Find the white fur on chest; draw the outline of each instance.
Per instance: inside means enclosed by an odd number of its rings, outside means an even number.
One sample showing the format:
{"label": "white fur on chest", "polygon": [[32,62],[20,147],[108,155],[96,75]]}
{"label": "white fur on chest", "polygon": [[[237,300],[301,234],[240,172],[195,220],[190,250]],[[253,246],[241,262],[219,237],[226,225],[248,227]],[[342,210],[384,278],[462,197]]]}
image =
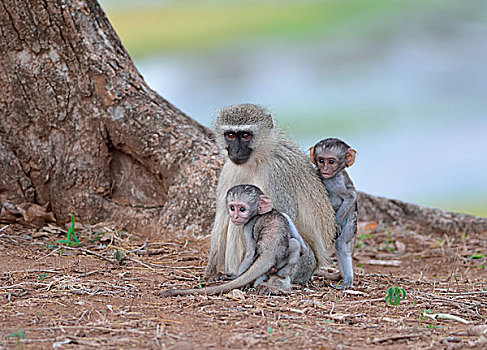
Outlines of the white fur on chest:
{"label": "white fur on chest", "polygon": [[248,184],[254,185],[258,187],[266,194],[267,188],[266,182],[261,175],[261,174],[265,173],[262,168],[262,165],[259,165],[254,162],[243,164],[245,165],[237,165],[230,161],[226,161],[223,171],[226,174],[225,179],[227,180],[227,184],[231,185]]}

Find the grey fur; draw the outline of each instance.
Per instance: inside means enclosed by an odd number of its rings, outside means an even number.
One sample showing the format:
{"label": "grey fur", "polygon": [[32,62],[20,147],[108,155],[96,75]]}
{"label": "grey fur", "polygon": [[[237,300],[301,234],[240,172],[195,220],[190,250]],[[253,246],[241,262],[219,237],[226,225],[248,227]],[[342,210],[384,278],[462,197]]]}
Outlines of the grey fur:
{"label": "grey fur", "polygon": [[[317,260],[318,268],[326,268],[330,262],[329,257],[335,234],[334,212],[331,206],[325,189],[306,156],[294,142],[275,129],[273,118],[265,108],[256,105],[244,104],[223,109],[214,123],[215,138],[221,150],[227,157],[220,176],[217,192],[216,214],[211,236],[211,245],[205,277],[209,279],[215,278],[222,269],[228,274],[236,274],[244,255],[245,249],[244,236],[241,228],[231,224],[226,211],[225,197],[227,190],[233,186],[246,183],[256,185],[271,198],[275,208],[280,212],[287,213],[294,222],[299,232],[313,251]],[[248,161],[243,164],[235,164],[228,157],[224,132],[246,131],[252,133],[253,137],[250,143],[252,153]]]}
{"label": "grey fur", "polygon": [[246,244],[246,255],[239,269],[237,278],[225,284],[197,289],[173,290],[164,291],[161,295],[166,296],[197,294],[215,294],[227,292],[233,289],[243,287],[253,282],[255,287],[263,285],[269,271],[273,268],[277,269],[278,279],[273,276],[271,285],[264,288],[277,288],[287,290],[291,289],[291,282],[304,283],[311,277],[316,265],[316,261],[311,250],[307,249],[306,253],[300,256],[301,246],[297,239],[291,238],[291,230],[287,219],[275,209],[265,214],[257,215],[258,198],[262,193],[257,187],[248,185],[240,185],[229,189],[227,196],[227,204],[234,200],[239,200],[247,203],[253,216],[249,216],[244,228]]}
{"label": "grey fur", "polygon": [[316,144],[314,148],[315,164],[319,156],[327,152],[335,155],[338,159],[339,168],[333,177],[329,178],[322,178],[323,183],[328,192],[329,199],[336,214],[335,218],[337,226],[337,234],[335,244],[338,263],[343,280],[342,285],[333,286],[338,289],[346,289],[352,287],[354,275],[352,260],[355,245],[357,230],[357,219],[358,213],[356,200],[357,196],[355,188],[353,183],[345,169],[347,167],[345,159],[345,155],[350,146],[340,139],[334,138],[327,138]]}

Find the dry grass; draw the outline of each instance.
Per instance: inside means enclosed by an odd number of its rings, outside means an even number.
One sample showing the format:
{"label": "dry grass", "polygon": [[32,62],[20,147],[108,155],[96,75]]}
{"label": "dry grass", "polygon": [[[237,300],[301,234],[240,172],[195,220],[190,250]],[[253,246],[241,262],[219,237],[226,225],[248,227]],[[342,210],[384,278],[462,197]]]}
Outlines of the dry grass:
{"label": "dry grass", "polygon": [[[0,276],[0,323],[2,348],[63,348],[90,349],[94,347],[112,348],[197,349],[217,348],[240,349],[378,348],[407,349],[425,348],[446,349],[465,348],[482,349],[487,346],[487,284],[486,277],[487,233],[479,233],[470,237],[426,235],[394,228],[390,231],[373,223],[361,225],[355,262],[357,274],[355,288],[344,293],[328,287],[328,281],[316,277],[307,287],[296,286],[291,294],[283,296],[261,296],[250,290],[217,296],[198,296],[163,298],[157,296],[162,289],[180,287],[196,287],[200,284],[210,239],[190,240],[166,237],[156,240],[149,235],[136,237],[103,225],[78,228],[77,233],[83,246],[60,247],[54,241],[63,239],[63,231],[55,227],[42,230],[29,229],[18,225],[0,226],[0,258],[2,262]],[[383,297],[389,286],[397,286],[406,290],[406,298],[396,306],[388,305]],[[124,253],[121,265],[115,258],[114,251]],[[434,314],[445,314],[452,319],[431,318]]]}

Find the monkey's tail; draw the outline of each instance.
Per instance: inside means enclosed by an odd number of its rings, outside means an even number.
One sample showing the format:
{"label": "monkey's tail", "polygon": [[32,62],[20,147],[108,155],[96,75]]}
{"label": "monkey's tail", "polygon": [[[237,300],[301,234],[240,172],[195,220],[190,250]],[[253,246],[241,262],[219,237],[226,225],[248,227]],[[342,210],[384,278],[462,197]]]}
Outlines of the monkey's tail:
{"label": "monkey's tail", "polygon": [[234,289],[240,288],[254,281],[272,268],[275,263],[273,259],[269,259],[270,256],[260,255],[249,268],[249,269],[235,279],[222,285],[212,286],[194,289],[184,289],[166,290],[159,295],[164,296],[174,296],[181,295],[204,294],[210,295],[215,294],[226,293]]}

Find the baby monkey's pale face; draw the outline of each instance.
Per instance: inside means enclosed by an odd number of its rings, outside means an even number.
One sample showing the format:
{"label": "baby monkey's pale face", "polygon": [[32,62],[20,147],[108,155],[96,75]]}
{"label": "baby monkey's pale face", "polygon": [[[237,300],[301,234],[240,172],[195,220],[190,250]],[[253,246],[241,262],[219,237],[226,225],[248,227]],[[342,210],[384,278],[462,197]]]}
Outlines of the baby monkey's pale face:
{"label": "baby monkey's pale face", "polygon": [[322,152],[316,155],[316,164],[320,172],[324,178],[328,179],[334,177],[340,169],[339,164],[339,159],[332,153]]}
{"label": "baby monkey's pale face", "polygon": [[246,224],[249,221],[250,209],[247,203],[240,201],[239,201],[233,200],[235,201],[230,201],[227,206],[231,219],[232,223],[238,226]]}

